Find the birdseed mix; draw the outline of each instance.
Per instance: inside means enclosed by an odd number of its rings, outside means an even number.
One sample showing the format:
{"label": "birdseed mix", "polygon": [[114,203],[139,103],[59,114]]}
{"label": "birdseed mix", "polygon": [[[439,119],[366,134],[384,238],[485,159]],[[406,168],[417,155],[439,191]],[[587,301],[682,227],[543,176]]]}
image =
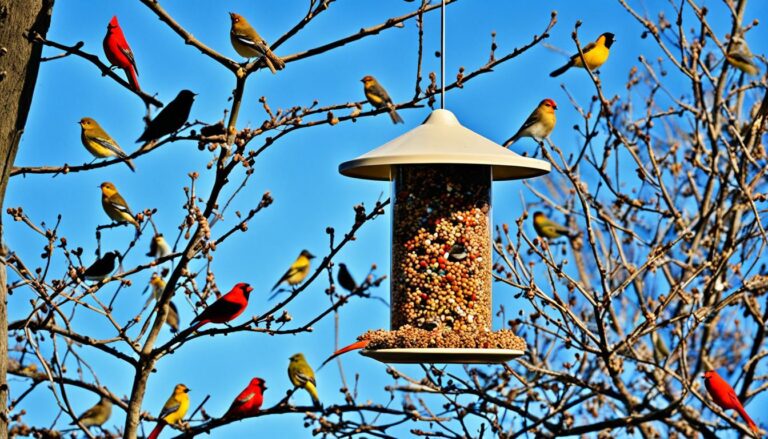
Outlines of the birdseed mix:
{"label": "birdseed mix", "polygon": [[479,165],[402,165],[395,170],[393,218],[391,304],[391,326],[394,331],[406,325],[428,331],[447,328],[456,331],[491,331],[491,220],[490,215],[491,167]]}
{"label": "birdseed mix", "polygon": [[359,340],[370,340],[365,349],[377,349],[400,348],[410,349],[415,348],[462,348],[503,349],[526,350],[526,341],[509,330],[502,330],[493,332],[484,330],[471,331],[455,331],[447,329],[436,329],[429,331],[406,325],[396,330],[389,331],[381,330],[369,331],[359,337]]}

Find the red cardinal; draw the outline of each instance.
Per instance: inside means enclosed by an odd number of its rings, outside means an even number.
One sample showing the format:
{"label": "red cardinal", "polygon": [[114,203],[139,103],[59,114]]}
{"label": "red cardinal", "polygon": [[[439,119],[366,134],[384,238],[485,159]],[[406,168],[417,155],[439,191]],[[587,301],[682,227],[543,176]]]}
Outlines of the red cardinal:
{"label": "red cardinal", "polygon": [[192,330],[195,330],[208,323],[225,323],[231,321],[243,313],[248,304],[249,295],[253,288],[246,283],[239,283],[234,286],[232,290],[217,300],[209,306],[192,321]]}
{"label": "red cardinal", "polygon": [[103,47],[107,58],[112,65],[125,70],[129,81],[134,90],[139,91],[140,89],[137,77],[138,72],[134,56],[118,23],[117,17],[113,16],[107,28],[107,32],[103,41]]}
{"label": "red cardinal", "polygon": [[254,416],[258,413],[263,402],[263,393],[267,388],[263,379],[255,377],[250,382],[246,388],[242,391],[232,403],[230,407],[223,417],[245,418],[244,417]]}
{"label": "red cardinal", "polygon": [[746,422],[751,430],[758,435],[758,427],[746,412],[742,404],[739,400],[733,388],[714,370],[704,372],[705,385],[713,401],[719,406],[725,410],[732,409],[738,412]]}

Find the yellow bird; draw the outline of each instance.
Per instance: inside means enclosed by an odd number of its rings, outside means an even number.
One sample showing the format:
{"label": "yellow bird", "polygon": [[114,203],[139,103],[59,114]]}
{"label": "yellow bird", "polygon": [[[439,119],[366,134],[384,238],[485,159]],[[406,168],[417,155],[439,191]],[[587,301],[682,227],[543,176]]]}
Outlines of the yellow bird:
{"label": "yellow bird", "polygon": [[[598,40],[590,43],[582,49],[584,60],[591,71],[597,69],[605,63],[609,56],[611,46],[615,41],[615,37],[613,33],[607,32],[599,36]],[[575,55],[571,56],[568,62],[563,66],[550,73],[550,77],[556,77],[564,73],[572,67],[584,67],[580,54],[576,53]]]}
{"label": "yellow bird", "polygon": [[[97,404],[96,404],[87,410],[78,417],[78,421],[85,427],[102,426],[111,417],[112,407],[112,401],[106,397],[102,396]],[[76,425],[76,422],[73,422],[69,425]]]}
{"label": "yellow bird", "polygon": [[135,166],[128,156],[105,130],[93,119],[88,117],[83,117],[79,122],[81,129],[81,140],[83,145],[93,156],[99,158],[118,157],[122,159],[131,170],[135,172]]}
{"label": "yellow bird", "polygon": [[118,192],[114,184],[110,182],[103,182],[100,186],[102,193],[102,205],[105,212],[111,219],[119,223],[129,223],[135,226],[138,234],[140,227],[138,222],[135,218],[126,202]]}
{"label": "yellow bird", "polygon": [[[166,283],[162,277],[157,273],[153,273],[150,280],[150,286],[152,290],[152,295],[145,304],[147,307],[152,300],[159,300],[166,286]],[[168,312],[165,323],[171,328],[171,332],[174,333],[178,332],[180,318],[179,320],[178,309],[172,301],[169,304]]]}
{"label": "yellow bird", "polygon": [[297,353],[290,357],[288,372],[289,379],[294,386],[305,389],[310,395],[315,406],[319,406],[320,404],[319,397],[317,392],[315,375],[313,370],[306,360],[302,353]]}
{"label": "yellow bird", "polygon": [[230,38],[232,45],[238,54],[247,58],[260,57],[264,57],[264,62],[273,74],[278,70],[282,70],[285,66],[284,62],[272,52],[268,44],[248,22],[245,18],[238,14],[230,12],[231,24]]}
{"label": "yellow bird", "polygon": [[516,133],[503,144],[506,147],[510,146],[523,137],[531,137],[538,141],[541,141],[549,136],[555,127],[556,121],[555,109],[557,111],[557,106],[554,100],[548,98],[541,101],[535,110],[529,116]]}
{"label": "yellow bird", "polygon": [[162,258],[170,254],[171,254],[171,248],[165,239],[162,233],[155,234],[150,244],[150,250],[146,255],[157,259]]}
{"label": "yellow bird", "polygon": [[172,394],[163,407],[158,419],[158,423],[148,437],[148,439],[157,439],[164,426],[168,424],[179,424],[184,417],[189,407],[190,403],[188,393],[190,390],[183,384],[177,384]]}
{"label": "yellow bird", "polygon": [[364,85],[364,93],[369,103],[377,109],[388,107],[390,117],[393,123],[405,123],[397,112],[391,98],[383,87],[373,76],[367,75],[360,80]]}
{"label": "yellow bird", "polygon": [[541,238],[555,239],[563,236],[567,236],[573,238],[579,233],[548,219],[542,212],[535,212],[533,216],[533,224],[536,232]]}
{"label": "yellow bird", "polygon": [[315,256],[305,249],[301,251],[299,256],[286,272],[274,286],[271,291],[274,291],[281,283],[286,282],[292,287],[301,283],[307,276],[310,270],[310,260],[314,258]]}
{"label": "yellow bird", "polygon": [[760,72],[759,67],[753,62],[753,55],[747,45],[742,39],[738,38],[734,43],[730,52],[726,56],[727,62],[739,70],[749,75],[754,76],[758,75]]}

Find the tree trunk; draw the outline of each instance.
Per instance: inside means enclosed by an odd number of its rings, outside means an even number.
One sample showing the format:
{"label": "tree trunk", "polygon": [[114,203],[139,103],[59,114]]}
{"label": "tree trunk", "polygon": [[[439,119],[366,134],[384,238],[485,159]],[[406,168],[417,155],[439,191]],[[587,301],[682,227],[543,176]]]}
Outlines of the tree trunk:
{"label": "tree trunk", "polygon": [[[45,36],[49,28],[53,4],[54,0],[0,0],[0,108],[4,109],[0,120],[0,237],[2,237],[4,211],[2,207],[10,173],[27,119],[37,78],[42,49],[42,45],[30,43],[29,37],[35,33]],[[0,247],[0,318],[0,439],[7,439],[8,429],[8,386],[7,381],[8,343],[6,251],[4,243]]]}

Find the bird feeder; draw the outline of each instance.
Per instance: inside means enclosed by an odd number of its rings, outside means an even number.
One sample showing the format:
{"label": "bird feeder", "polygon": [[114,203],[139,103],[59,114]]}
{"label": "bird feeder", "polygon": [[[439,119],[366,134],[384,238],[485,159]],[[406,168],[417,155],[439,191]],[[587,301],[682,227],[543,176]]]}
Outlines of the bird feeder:
{"label": "bird feeder", "polygon": [[392,234],[390,331],[372,331],[370,341],[363,354],[381,361],[391,363],[500,363],[522,355],[525,349],[525,341],[506,330],[492,332],[492,256],[491,182],[535,177],[550,172],[550,163],[521,156],[464,127],[450,111],[439,109],[433,111],[423,124],[384,145],[339,166],[339,173],[351,177],[374,180],[392,181]]}

